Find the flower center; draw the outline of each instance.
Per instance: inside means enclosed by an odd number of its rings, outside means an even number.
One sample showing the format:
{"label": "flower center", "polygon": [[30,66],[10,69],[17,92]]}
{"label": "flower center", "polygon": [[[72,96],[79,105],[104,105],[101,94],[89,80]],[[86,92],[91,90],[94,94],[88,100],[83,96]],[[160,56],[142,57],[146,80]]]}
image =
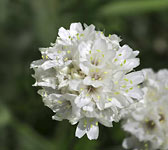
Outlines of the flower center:
{"label": "flower center", "polygon": [[95,93],[96,92],[96,88],[91,85],[88,85],[90,86],[86,86],[88,87],[86,88],[88,93]]}
{"label": "flower center", "polygon": [[91,63],[96,66],[98,66],[99,62],[96,60],[92,60]]}
{"label": "flower center", "polygon": [[166,119],[165,118],[163,114],[161,113],[159,114],[160,118],[159,121],[162,122]]}
{"label": "flower center", "polygon": [[152,120],[150,120],[146,122],[146,125],[148,129],[154,129],[154,128],[156,125],[154,121]]}
{"label": "flower center", "polygon": [[99,54],[95,54],[95,55],[90,57],[91,63],[93,65],[98,66],[101,62],[102,61],[100,55]]}
{"label": "flower center", "polygon": [[98,74],[94,73],[92,76],[92,79],[97,80],[101,80],[101,76]]}

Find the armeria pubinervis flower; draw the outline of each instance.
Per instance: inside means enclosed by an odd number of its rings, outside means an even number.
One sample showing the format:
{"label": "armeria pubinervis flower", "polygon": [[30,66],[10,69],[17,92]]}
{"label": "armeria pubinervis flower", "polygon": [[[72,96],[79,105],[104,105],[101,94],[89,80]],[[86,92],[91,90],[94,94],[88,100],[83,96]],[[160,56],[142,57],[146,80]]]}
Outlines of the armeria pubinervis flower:
{"label": "armeria pubinervis flower", "polygon": [[33,76],[36,80],[35,86],[40,86],[43,88],[39,92],[43,98],[44,103],[55,112],[53,119],[58,120],[68,119],[71,124],[78,124],[76,131],[76,136],[80,138],[86,133],[89,139],[97,139],[99,133],[98,122],[108,127],[112,127],[112,121],[119,121],[120,117],[120,110],[127,107],[137,99],[138,100],[142,98],[142,92],[137,85],[143,81],[143,74],[140,72],[130,72],[139,65],[139,59],[135,57],[138,55],[139,51],[133,51],[128,45],[120,46],[119,42],[122,40],[116,35],[110,35],[106,37],[103,32],[97,31],[93,25],[88,26],[84,24],[84,29],[80,23],[72,23],[69,30],[67,30],[62,27],[59,29],[58,36],[55,43],[51,44],[51,47],[47,48],[41,48],[42,59],[33,62],[31,65],[35,72]]}
{"label": "armeria pubinervis flower", "polygon": [[144,84],[142,85],[144,93],[144,97],[143,99],[132,112],[131,111],[125,119],[125,123],[123,125],[124,130],[130,133],[132,135],[131,136],[125,139],[123,143],[124,148],[131,149],[142,150],[140,149],[147,150],[157,150],[155,149],[167,150],[168,148],[168,70],[164,69],[156,73],[153,72],[152,69],[144,69],[143,72],[144,72],[145,80]]}

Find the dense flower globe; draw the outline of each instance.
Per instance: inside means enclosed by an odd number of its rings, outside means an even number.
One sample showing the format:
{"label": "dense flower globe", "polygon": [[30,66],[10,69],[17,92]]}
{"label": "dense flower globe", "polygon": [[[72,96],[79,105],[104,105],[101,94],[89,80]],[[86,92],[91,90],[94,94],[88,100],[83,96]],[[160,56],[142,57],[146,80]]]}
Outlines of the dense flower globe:
{"label": "dense flower globe", "polygon": [[107,38],[101,31],[96,31],[93,25],[88,26],[84,24],[84,30],[80,23],[72,23],[69,30],[67,30],[62,27],[59,29],[58,36],[55,43],[51,44],[51,47],[47,48],[41,48],[42,59],[33,62],[31,65],[35,72],[33,76],[36,80],[35,86],[40,86],[43,88],[39,92],[43,98],[44,103],[55,112],[53,119],[61,121],[61,120],[66,119],[72,124],[78,123],[76,131],[76,136],[80,138],[86,133],[89,139],[97,139],[99,133],[98,122],[108,127],[112,127],[112,121],[118,122],[120,118],[120,110],[121,110],[129,106],[133,102],[142,98],[142,92],[138,87],[139,83],[143,82],[143,76],[142,72],[130,72],[139,65],[139,59],[135,57],[138,55],[139,51],[133,51],[128,45],[120,46],[119,42],[122,40],[116,35],[109,35]]}
{"label": "dense flower globe", "polygon": [[150,69],[145,69],[143,70],[145,77],[145,82],[143,83],[144,97],[142,101],[138,104],[137,104],[135,109],[126,116],[125,121],[123,125],[124,130],[130,133],[132,135],[131,136],[125,139],[123,143],[124,148],[140,150],[142,149],[145,150],[151,150],[160,149],[167,150],[168,148],[168,70],[160,70],[159,72],[155,73]]}

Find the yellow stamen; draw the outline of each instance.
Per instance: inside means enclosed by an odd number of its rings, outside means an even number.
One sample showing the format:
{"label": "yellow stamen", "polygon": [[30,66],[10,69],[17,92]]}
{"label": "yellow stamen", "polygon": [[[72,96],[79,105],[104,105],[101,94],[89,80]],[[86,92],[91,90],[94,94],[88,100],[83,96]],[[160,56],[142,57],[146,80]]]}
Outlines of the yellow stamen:
{"label": "yellow stamen", "polygon": [[100,69],[96,68],[96,72],[99,72],[99,70]]}
{"label": "yellow stamen", "polygon": [[101,61],[101,59],[98,59],[99,64]]}
{"label": "yellow stamen", "polygon": [[133,87],[131,87],[130,90],[133,90]]}
{"label": "yellow stamen", "polygon": [[126,77],[124,80],[128,82],[129,81]]}
{"label": "yellow stamen", "polygon": [[122,85],[122,88],[126,88],[126,85]]}
{"label": "yellow stamen", "polygon": [[77,36],[77,39],[80,40],[79,36]]}
{"label": "yellow stamen", "polygon": [[118,84],[118,81],[113,82],[116,84]]}
{"label": "yellow stamen", "polygon": [[64,60],[65,61],[69,60],[68,59],[67,56]]}
{"label": "yellow stamen", "polygon": [[65,49],[68,47],[66,46],[62,47]]}
{"label": "yellow stamen", "polygon": [[69,50],[66,52],[69,54],[72,52]]}
{"label": "yellow stamen", "polygon": [[58,53],[61,53],[61,50],[58,50]]}
{"label": "yellow stamen", "polygon": [[114,61],[116,61],[114,62],[118,61],[117,57]]}
{"label": "yellow stamen", "polygon": [[60,104],[62,104],[62,101],[58,100],[57,102]]}
{"label": "yellow stamen", "polygon": [[120,92],[116,92],[113,94],[117,95],[121,93]]}
{"label": "yellow stamen", "polygon": [[98,49],[95,51],[100,52],[102,51]]}
{"label": "yellow stamen", "polygon": [[84,121],[84,127],[88,126],[87,125],[87,121],[85,119]]}

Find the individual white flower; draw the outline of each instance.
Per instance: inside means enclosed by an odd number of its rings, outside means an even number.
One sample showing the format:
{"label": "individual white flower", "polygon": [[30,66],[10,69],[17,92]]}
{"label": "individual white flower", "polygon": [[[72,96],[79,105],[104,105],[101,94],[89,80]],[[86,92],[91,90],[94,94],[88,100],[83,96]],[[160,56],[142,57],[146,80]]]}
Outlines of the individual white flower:
{"label": "individual white flower", "polygon": [[80,138],[86,133],[89,139],[97,139],[99,131],[98,122],[108,127],[112,127],[112,121],[116,122],[120,120],[120,110],[121,110],[129,106],[133,102],[142,98],[142,91],[138,88],[138,84],[142,83],[144,79],[142,72],[130,72],[139,65],[139,59],[135,57],[138,55],[139,51],[133,51],[128,45],[120,46],[119,42],[122,40],[116,35],[109,35],[107,38],[101,31],[96,31],[93,25],[88,26],[84,24],[84,29],[80,23],[72,23],[69,30],[62,28],[59,29],[58,36],[55,43],[52,43],[51,47],[40,49],[43,59],[38,60],[33,62],[31,65],[35,72],[33,76],[36,80],[35,86],[40,86],[43,88],[39,92],[43,98],[44,103],[56,113],[53,119],[58,120],[68,119],[72,124],[79,122],[76,131],[76,136]]}
{"label": "individual white flower", "polygon": [[140,150],[143,149],[152,150],[159,149],[163,149],[167,150],[168,148],[168,98],[168,70],[164,69],[156,73],[153,72],[152,69],[145,69],[141,71],[143,71],[145,78],[145,80],[142,86],[142,87],[144,91],[144,97],[142,101],[136,105],[132,112],[129,112],[126,117],[123,125],[123,129],[131,134],[131,137],[125,139],[123,143],[123,147],[129,149],[136,149]]}

